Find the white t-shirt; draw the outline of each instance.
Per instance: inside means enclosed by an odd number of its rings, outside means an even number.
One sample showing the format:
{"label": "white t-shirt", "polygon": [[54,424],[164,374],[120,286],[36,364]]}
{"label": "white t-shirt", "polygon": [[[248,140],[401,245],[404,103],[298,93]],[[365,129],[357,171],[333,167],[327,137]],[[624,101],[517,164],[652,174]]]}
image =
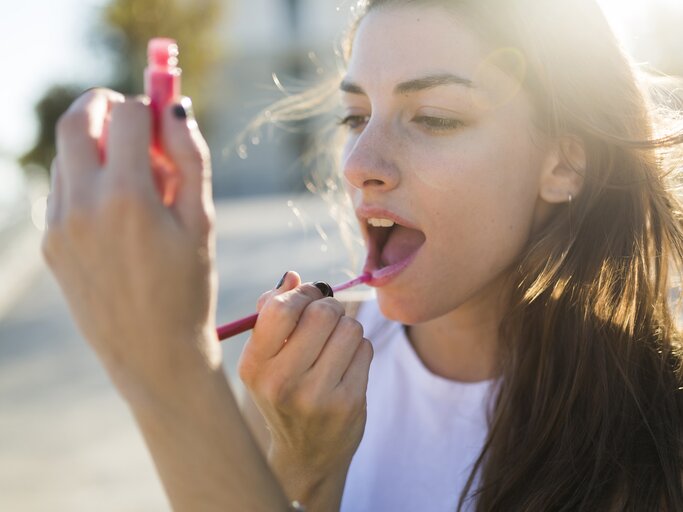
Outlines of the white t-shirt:
{"label": "white t-shirt", "polygon": [[[341,512],[454,512],[471,469],[483,446],[487,432],[486,412],[493,381],[470,383],[457,382],[434,375],[421,362],[409,341],[401,324],[387,320],[381,315],[376,300],[369,300],[361,305],[356,318],[364,327],[365,337],[371,340],[374,348],[374,356],[370,369],[367,396],[367,422],[363,438],[350,466],[342,500]],[[463,510],[474,510],[473,504],[468,502]]]}

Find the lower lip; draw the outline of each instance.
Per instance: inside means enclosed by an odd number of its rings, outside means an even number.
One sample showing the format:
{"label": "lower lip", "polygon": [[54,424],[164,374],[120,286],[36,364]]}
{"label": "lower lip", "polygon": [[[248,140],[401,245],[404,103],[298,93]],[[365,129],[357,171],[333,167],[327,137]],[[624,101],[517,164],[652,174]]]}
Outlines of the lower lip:
{"label": "lower lip", "polygon": [[380,287],[384,286],[394,279],[410,265],[416,257],[419,251],[419,249],[405,259],[392,265],[376,270],[370,270],[366,268],[363,272],[371,272],[372,277],[367,284],[373,287]]}

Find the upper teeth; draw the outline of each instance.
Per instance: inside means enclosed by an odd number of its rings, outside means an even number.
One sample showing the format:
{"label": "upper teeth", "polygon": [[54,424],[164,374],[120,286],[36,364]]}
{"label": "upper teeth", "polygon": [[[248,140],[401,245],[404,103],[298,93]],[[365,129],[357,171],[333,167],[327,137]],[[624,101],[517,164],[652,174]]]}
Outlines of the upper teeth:
{"label": "upper teeth", "polygon": [[392,227],[395,223],[395,222],[389,219],[377,218],[370,218],[366,221],[372,226],[375,227]]}

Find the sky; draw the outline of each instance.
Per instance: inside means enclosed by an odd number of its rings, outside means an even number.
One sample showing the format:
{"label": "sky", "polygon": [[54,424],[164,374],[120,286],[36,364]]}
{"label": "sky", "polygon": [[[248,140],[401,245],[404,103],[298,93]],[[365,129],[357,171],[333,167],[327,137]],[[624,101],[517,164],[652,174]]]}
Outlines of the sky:
{"label": "sky", "polygon": [[33,111],[34,105],[50,85],[61,82],[80,82],[87,83],[106,70],[87,48],[87,25],[97,7],[104,4],[104,0],[23,0],[11,2],[12,8],[4,8],[0,22],[0,46],[3,56],[3,78],[0,82],[0,92],[4,101],[4,120],[0,125],[0,153],[10,157],[20,155],[31,147],[36,135],[36,121]]}
{"label": "sky", "polygon": [[[36,120],[33,110],[35,104],[49,86],[55,83],[82,83],[85,87],[96,84],[97,77],[102,77],[107,69],[87,47],[87,33],[98,8],[105,4],[107,0],[23,0],[12,2],[12,8],[4,9],[0,22],[0,49],[3,54],[4,73],[7,78],[0,81],[0,92],[4,100],[3,111],[4,119],[0,126],[0,157],[17,157],[32,147],[37,131]],[[614,29],[628,47],[637,46],[642,19],[650,2],[646,0],[599,0],[613,24]],[[349,0],[328,0],[344,6]],[[675,3],[681,0],[660,0]],[[247,0],[231,0],[238,2]]]}

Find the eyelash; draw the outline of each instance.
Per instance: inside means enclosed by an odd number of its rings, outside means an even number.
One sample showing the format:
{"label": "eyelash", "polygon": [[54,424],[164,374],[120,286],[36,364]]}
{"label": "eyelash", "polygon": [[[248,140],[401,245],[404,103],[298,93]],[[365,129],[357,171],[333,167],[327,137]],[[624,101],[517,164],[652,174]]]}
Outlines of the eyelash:
{"label": "eyelash", "polygon": [[359,128],[361,124],[364,124],[368,122],[370,116],[356,115],[347,115],[347,116],[338,118],[337,125],[346,127],[352,130]]}
{"label": "eyelash", "polygon": [[456,129],[462,126],[463,122],[456,119],[435,117],[431,116],[418,116],[413,119],[413,122],[417,122],[424,125],[429,129],[435,131],[447,131]]}
{"label": "eyelash", "polygon": [[[435,132],[444,132],[457,129],[465,124],[461,121],[456,119],[444,118],[429,116],[417,116],[411,120],[424,126],[429,130]],[[360,125],[367,123],[370,118],[370,116],[352,114],[347,116],[338,118],[337,124],[341,126],[345,126],[351,130],[356,130],[362,126]]]}

